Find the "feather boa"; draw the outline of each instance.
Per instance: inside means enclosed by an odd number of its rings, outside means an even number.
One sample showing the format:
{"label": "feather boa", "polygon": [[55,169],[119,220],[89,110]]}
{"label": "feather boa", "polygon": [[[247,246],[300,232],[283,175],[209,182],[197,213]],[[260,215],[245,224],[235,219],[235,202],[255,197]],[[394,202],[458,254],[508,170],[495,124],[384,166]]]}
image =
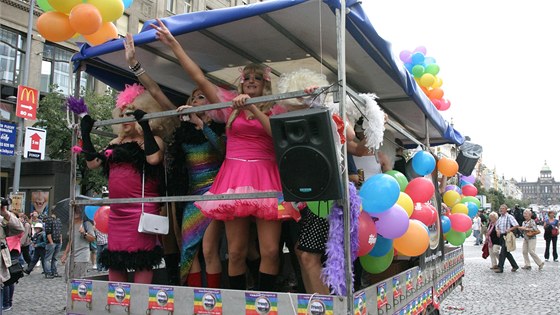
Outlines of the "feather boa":
{"label": "feather boa", "polygon": [[[345,295],[347,291],[345,273],[340,271],[346,270],[345,266],[344,247],[344,229],[343,210],[340,205],[336,204],[332,208],[329,217],[329,238],[326,245],[326,249],[327,259],[321,275],[324,283],[331,288],[331,293],[338,295]],[[350,247],[352,261],[356,260],[359,243],[358,238],[358,219],[360,208],[360,199],[353,184],[349,182],[349,189],[350,209],[351,213],[350,220]]]}
{"label": "feather boa", "polygon": [[144,87],[143,86],[136,83],[132,84],[134,85],[125,85],[125,89],[121,92],[118,95],[116,101],[116,107],[121,109],[122,110],[128,105],[133,103],[135,99],[145,91]]}
{"label": "feather boa", "polygon": [[82,118],[87,114],[88,114],[88,108],[86,104],[85,103],[84,98],[76,98],[72,96],[69,96],[66,101],[67,108],[74,113],[78,115]]}
{"label": "feather boa", "polygon": [[378,97],[374,94],[360,94],[360,97],[366,102],[366,106],[364,114],[364,123],[363,127],[365,131],[366,141],[366,146],[371,150],[377,150],[382,145],[385,128],[385,114],[378,105],[375,99]]}

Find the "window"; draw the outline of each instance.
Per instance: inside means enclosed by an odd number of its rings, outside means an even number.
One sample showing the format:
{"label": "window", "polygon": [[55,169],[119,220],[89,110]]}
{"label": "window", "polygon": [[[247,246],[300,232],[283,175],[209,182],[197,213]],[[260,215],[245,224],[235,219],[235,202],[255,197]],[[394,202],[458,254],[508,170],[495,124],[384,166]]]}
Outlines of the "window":
{"label": "window", "polygon": [[[58,86],[58,88],[63,94],[68,95],[73,94],[72,86],[74,82],[71,82],[71,74],[72,68],[70,64],[70,60],[74,52],[49,43],[45,43],[41,68],[40,91],[45,92],[50,92],[50,86],[54,84]],[[93,88],[93,81],[85,72],[81,72],[80,87],[92,90]]]}
{"label": "window", "polygon": [[1,27],[0,30],[0,81],[3,83],[9,83],[13,85],[17,85],[21,82],[21,78],[20,74],[24,67],[23,63],[25,58],[25,52],[24,48],[25,44],[25,39],[24,35],[6,28]]}
{"label": "window", "polygon": [[145,22],[140,20],[139,20],[137,29],[137,33],[139,33],[143,30],[142,29]]}
{"label": "window", "polygon": [[192,12],[192,0],[184,0],[184,13],[188,13]]}
{"label": "window", "polygon": [[115,24],[117,28],[118,32],[118,34],[124,37],[128,33],[129,17],[127,14],[123,14],[120,18],[116,20]]}
{"label": "window", "polygon": [[175,13],[175,0],[166,0],[166,9],[168,12]]}

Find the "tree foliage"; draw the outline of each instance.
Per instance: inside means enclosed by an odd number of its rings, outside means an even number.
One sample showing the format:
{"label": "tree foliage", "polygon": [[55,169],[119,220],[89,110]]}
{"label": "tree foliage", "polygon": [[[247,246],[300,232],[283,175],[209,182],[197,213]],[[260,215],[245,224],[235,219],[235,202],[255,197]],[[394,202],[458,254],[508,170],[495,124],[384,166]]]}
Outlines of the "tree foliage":
{"label": "tree foliage", "polygon": [[[47,157],[54,160],[70,161],[72,152],[72,127],[75,126],[78,130],[79,119],[74,120],[77,124],[71,125],[73,117],[66,111],[66,96],[59,91],[56,86],[53,86],[50,93],[48,93],[40,100],[37,115],[37,122],[33,125],[36,127],[47,129],[46,152]],[[97,95],[90,91],[86,91],[82,90],[82,94],[88,107],[90,115],[97,120],[111,119],[111,112],[114,107],[114,97],[113,92],[109,91],[102,95]],[[81,186],[81,193],[86,195],[89,191],[97,193],[101,192],[102,187],[107,185],[106,180],[100,172],[88,171],[84,158],[80,155],[77,162],[77,177]],[[111,139],[108,137],[104,137],[93,134],[92,140],[96,148],[102,148],[106,146]]]}

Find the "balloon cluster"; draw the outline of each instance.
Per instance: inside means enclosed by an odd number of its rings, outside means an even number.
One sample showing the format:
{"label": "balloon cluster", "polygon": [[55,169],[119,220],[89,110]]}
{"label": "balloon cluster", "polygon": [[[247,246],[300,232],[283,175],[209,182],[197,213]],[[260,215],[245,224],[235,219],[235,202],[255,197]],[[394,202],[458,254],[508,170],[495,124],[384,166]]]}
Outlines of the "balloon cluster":
{"label": "balloon cluster", "polygon": [[107,234],[109,229],[109,223],[108,225],[110,208],[109,206],[86,206],[85,211],[86,217],[94,222],[96,229],[103,233]]}
{"label": "balloon cluster", "polygon": [[438,110],[444,111],[450,108],[450,101],[444,98],[444,92],[441,88],[443,81],[438,75],[440,68],[433,57],[426,56],[426,48],[423,46],[419,46],[414,51],[404,50],[398,55],[403,63],[404,62],[406,68],[414,77],[416,81],[420,86],[423,91],[429,98]]}
{"label": "balloon cluster", "polygon": [[37,19],[37,31],[46,39],[53,42],[61,42],[77,36],[81,34],[87,41],[92,46],[98,45],[112,39],[118,38],[117,27],[111,22],[118,19],[131,4],[133,0],[37,0],[38,6],[45,12]]}

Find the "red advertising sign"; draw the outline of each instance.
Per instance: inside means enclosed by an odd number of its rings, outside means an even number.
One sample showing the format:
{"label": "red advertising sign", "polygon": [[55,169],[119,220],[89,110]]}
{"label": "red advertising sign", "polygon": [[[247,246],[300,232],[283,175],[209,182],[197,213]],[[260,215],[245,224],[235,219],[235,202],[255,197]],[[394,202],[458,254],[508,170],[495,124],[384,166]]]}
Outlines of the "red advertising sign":
{"label": "red advertising sign", "polygon": [[26,119],[35,120],[39,97],[39,91],[30,87],[19,85],[18,90],[16,108],[16,116]]}

